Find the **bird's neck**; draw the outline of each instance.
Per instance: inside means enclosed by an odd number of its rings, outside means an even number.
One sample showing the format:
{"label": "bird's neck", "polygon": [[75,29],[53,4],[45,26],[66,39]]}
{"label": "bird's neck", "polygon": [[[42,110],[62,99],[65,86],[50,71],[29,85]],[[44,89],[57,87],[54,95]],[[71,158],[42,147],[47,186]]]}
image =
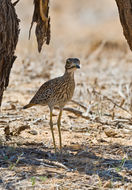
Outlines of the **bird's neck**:
{"label": "bird's neck", "polygon": [[70,72],[66,70],[65,71],[64,76],[66,77],[74,80],[74,71],[70,71]]}

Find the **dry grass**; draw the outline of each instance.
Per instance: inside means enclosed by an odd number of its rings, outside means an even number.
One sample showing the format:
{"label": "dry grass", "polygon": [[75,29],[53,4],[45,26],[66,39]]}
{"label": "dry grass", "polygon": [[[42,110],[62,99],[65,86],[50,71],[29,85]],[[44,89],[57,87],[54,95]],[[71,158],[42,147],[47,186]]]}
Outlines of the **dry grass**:
{"label": "dry grass", "polygon": [[[41,54],[37,54],[37,45],[33,33],[30,41],[27,40],[28,36],[28,30],[30,25],[32,10],[32,3],[25,1],[21,1],[17,7],[17,11],[22,20],[20,40],[17,49],[18,58],[12,70],[10,84],[4,95],[2,110],[0,117],[0,134],[1,138],[0,145],[0,189],[57,189],[61,190],[84,189],[132,189],[132,144],[131,91],[131,77],[132,69],[131,65],[132,57],[125,40],[122,34],[122,30],[118,18],[117,9],[113,0],[100,0],[100,4],[95,0],[90,1],[86,0],[81,1],[77,0],[65,1],[58,0],[55,2],[51,2],[51,8],[50,12],[52,28],[52,39],[49,47],[44,47]],[[76,73],[76,91],[73,99],[80,103],[78,105],[71,101],[67,106],[67,108],[63,113],[62,126],[63,144],[64,148],[63,153],[62,160],[55,158],[49,124],[49,111],[47,107],[35,107],[25,111],[20,108],[27,103],[41,84],[47,80],[62,74],[64,70],[64,60],[71,56],[80,58],[82,66],[81,70]],[[65,111],[73,107],[73,112],[78,109],[77,115],[71,112]],[[56,122],[58,111],[57,108],[54,112],[54,122]],[[58,140],[58,135],[56,127],[54,125],[56,137]],[[5,136],[5,131],[10,135]]]}

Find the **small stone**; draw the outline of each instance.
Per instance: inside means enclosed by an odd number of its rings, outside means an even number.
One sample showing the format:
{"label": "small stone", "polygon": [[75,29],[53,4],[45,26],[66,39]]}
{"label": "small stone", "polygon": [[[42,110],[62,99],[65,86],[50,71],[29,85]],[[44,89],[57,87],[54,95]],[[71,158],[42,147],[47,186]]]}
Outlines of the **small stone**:
{"label": "small stone", "polygon": [[109,129],[104,131],[106,135],[106,136],[111,137],[115,137],[117,135],[117,131]]}
{"label": "small stone", "polygon": [[28,132],[33,135],[37,135],[38,133],[38,132],[34,130],[32,130],[28,131]]}

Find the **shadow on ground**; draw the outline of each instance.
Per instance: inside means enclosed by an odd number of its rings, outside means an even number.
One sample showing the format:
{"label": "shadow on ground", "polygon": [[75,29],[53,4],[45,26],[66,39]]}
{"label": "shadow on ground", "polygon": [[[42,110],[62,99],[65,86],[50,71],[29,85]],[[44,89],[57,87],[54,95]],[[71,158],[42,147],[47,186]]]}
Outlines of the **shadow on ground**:
{"label": "shadow on ground", "polygon": [[[120,174],[122,170],[132,171],[132,160],[128,159],[115,159],[111,158],[107,159],[105,158],[105,154],[101,156],[97,156],[100,151],[100,148],[105,150],[114,147],[118,146],[113,144],[110,147],[102,145],[103,146],[98,146],[96,145],[92,147],[90,147],[86,150],[87,147],[81,146],[83,147],[77,150],[73,148],[69,147],[64,147],[62,157],[59,155],[56,156],[50,149],[44,147],[44,145],[42,144],[33,143],[32,145],[30,144],[26,144],[26,147],[21,147],[25,145],[18,146],[20,147],[6,146],[0,146],[0,167],[1,169],[5,169],[14,170],[15,167],[19,168],[20,167],[31,166],[36,167],[36,168],[41,166],[45,168],[56,168],[58,170],[57,168],[61,168],[71,171],[75,171],[75,170],[81,173],[91,176],[95,174],[96,174],[103,180],[121,181],[128,182],[132,182],[130,178],[129,179],[129,175],[124,177],[124,176]],[[54,173],[60,175],[60,179],[64,177],[56,171],[48,172],[44,169],[43,171],[45,176],[48,178],[50,178],[54,177]],[[132,150],[132,146],[120,146],[120,148],[126,150],[124,151]],[[32,175],[37,176],[39,175],[34,173],[36,172],[32,171],[28,170],[28,176]],[[26,175],[22,175],[22,180],[25,176],[26,179]],[[2,180],[0,180],[0,183],[2,183]],[[21,173],[19,173],[20,177]]]}

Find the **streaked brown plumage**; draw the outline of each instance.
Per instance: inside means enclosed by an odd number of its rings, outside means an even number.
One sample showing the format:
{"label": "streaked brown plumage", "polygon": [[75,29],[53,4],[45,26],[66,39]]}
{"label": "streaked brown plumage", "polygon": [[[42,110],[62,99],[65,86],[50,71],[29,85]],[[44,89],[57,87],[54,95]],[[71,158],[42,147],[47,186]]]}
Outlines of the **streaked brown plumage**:
{"label": "streaked brown plumage", "polygon": [[59,134],[60,148],[60,149],[62,148],[61,137],[60,124],[61,126],[61,117],[63,108],[68,101],[71,100],[72,97],[74,92],[75,86],[74,75],[74,71],[78,68],[80,68],[80,63],[79,59],[75,58],[69,58],[66,60],[65,71],[65,72],[63,76],[55,78],[44,83],[39,89],[36,93],[35,95],[27,105],[23,107],[24,109],[37,105],[44,105],[42,106],[48,105],[50,109],[50,124],[52,135],[55,151],[56,153],[56,147],[53,129],[52,114],[53,109],[55,105],[59,106],[60,111],[57,123],[58,127]]}

